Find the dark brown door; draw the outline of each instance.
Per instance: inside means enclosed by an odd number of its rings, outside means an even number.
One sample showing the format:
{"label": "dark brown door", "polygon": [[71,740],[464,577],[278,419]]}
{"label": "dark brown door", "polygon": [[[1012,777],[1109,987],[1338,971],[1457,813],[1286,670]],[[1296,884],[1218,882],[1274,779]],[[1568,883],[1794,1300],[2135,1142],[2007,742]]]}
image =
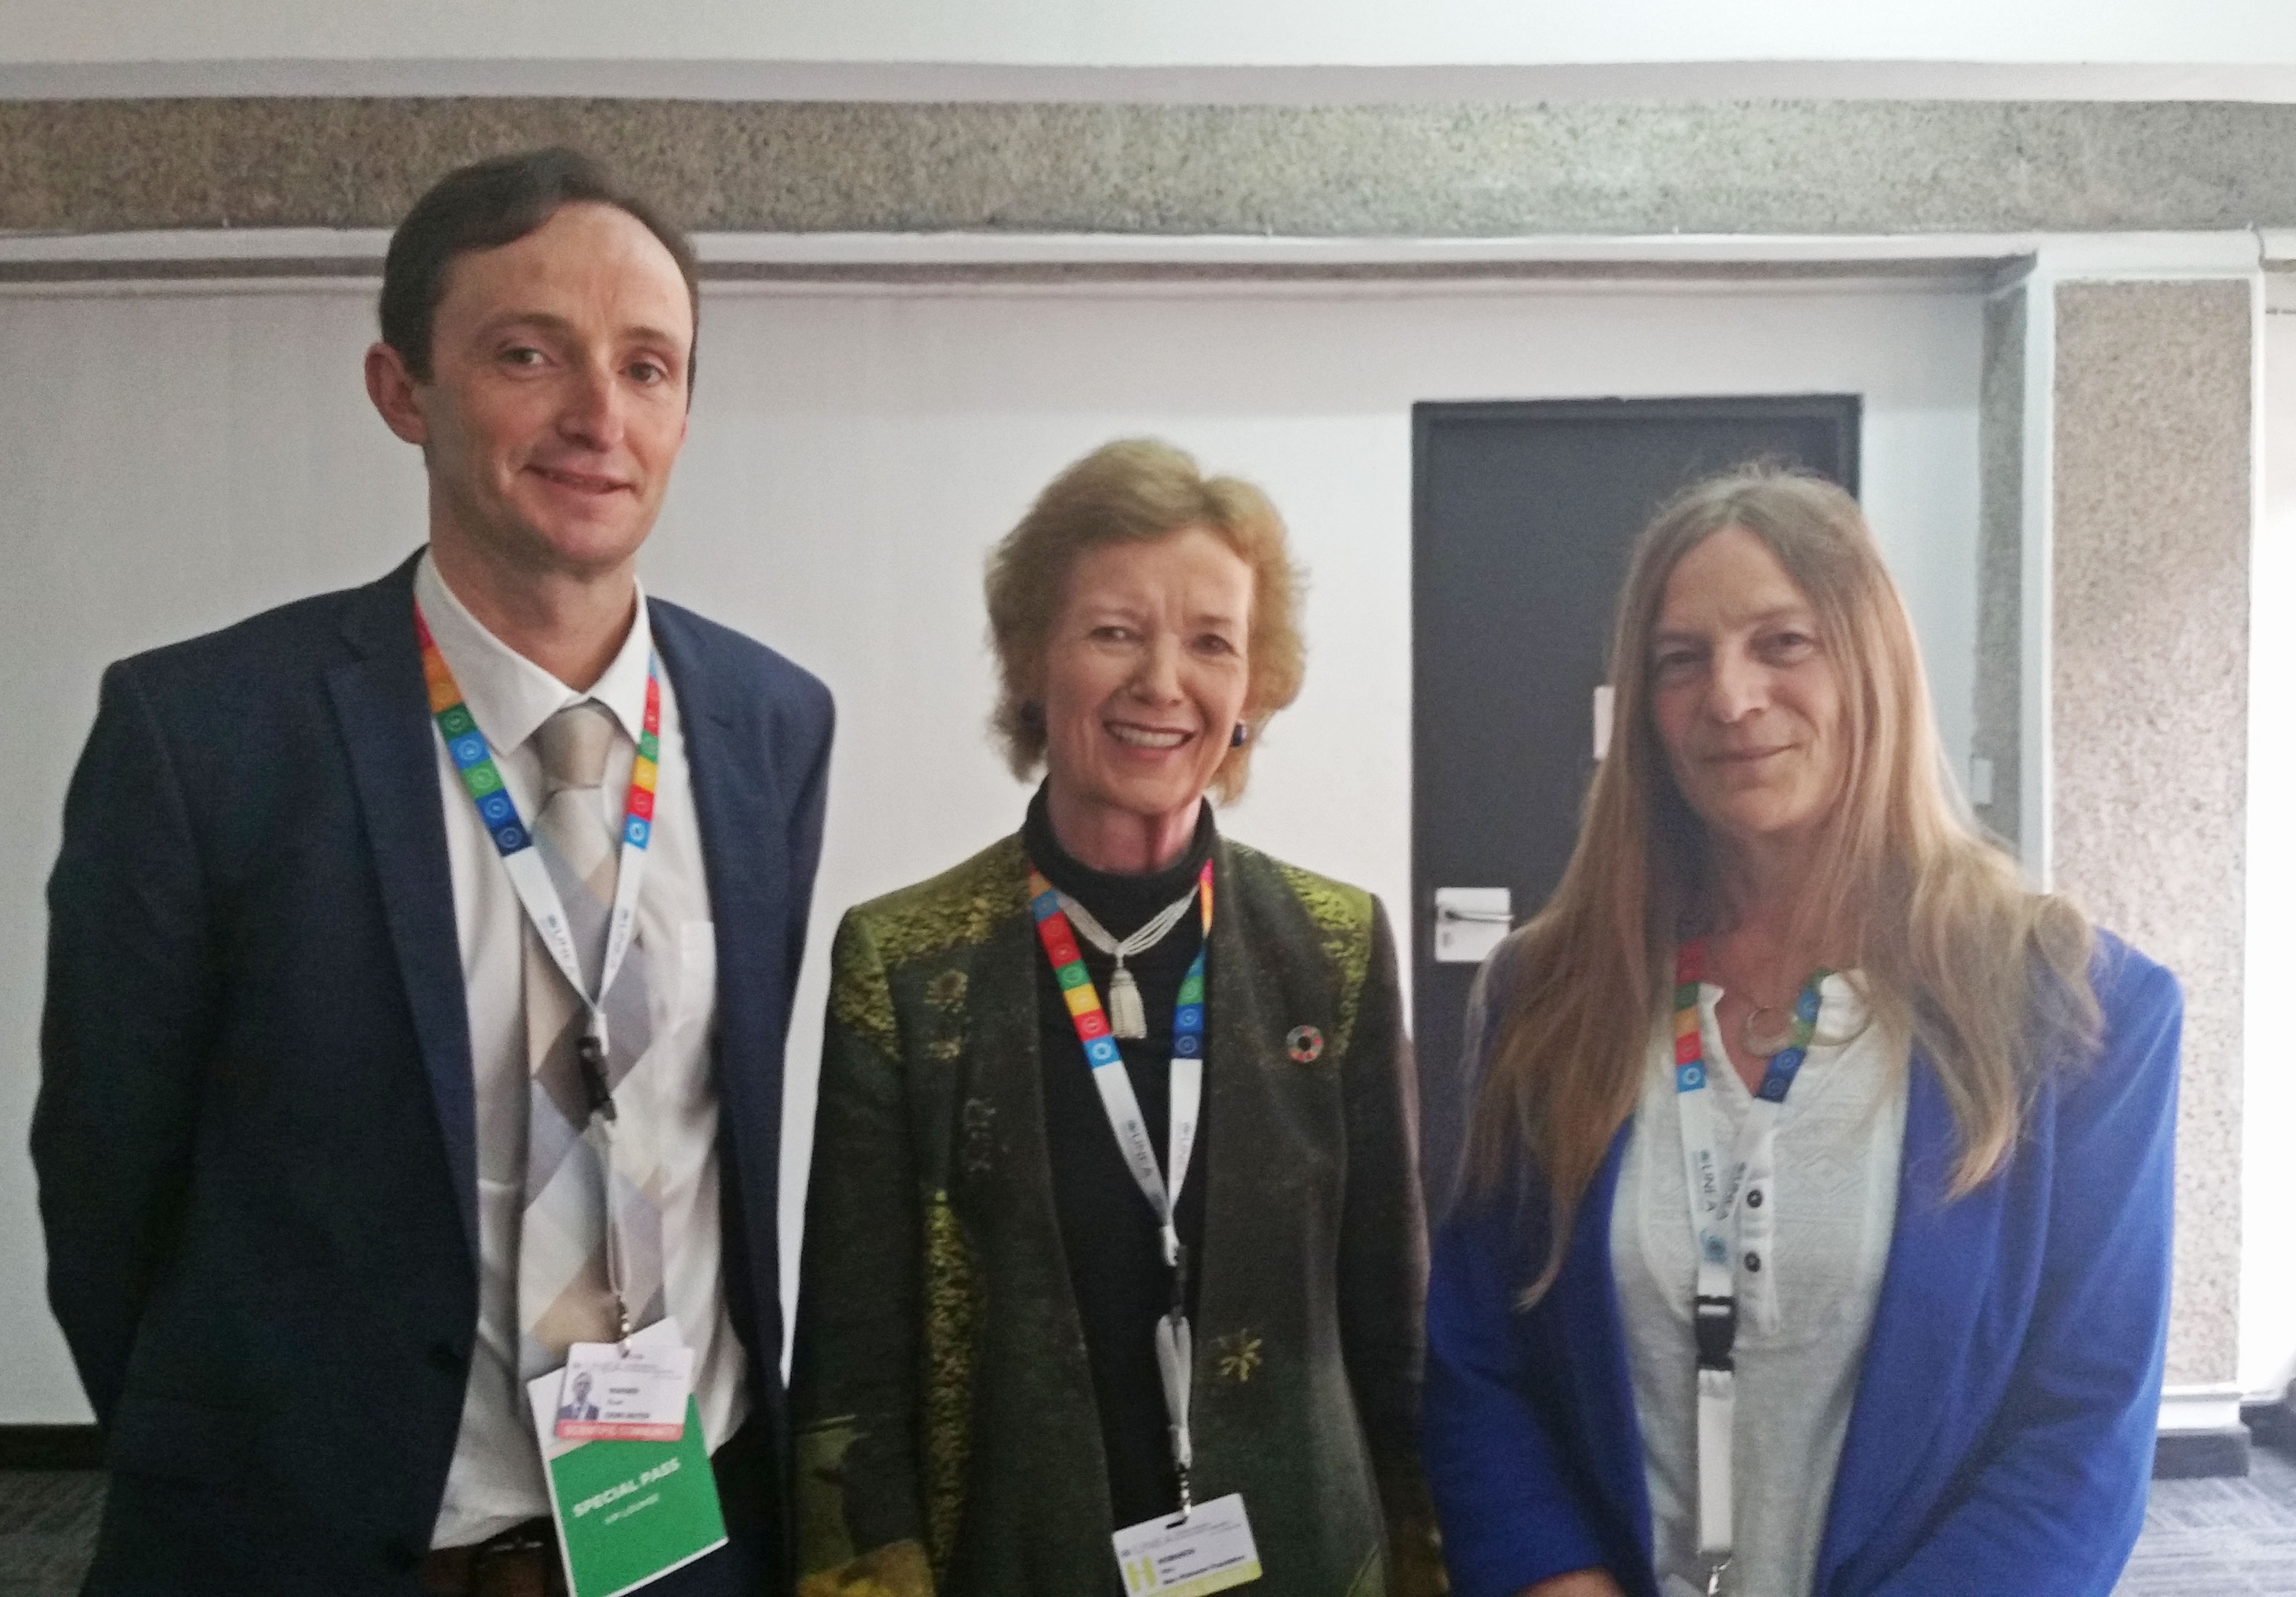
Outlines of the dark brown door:
{"label": "dark brown door", "polygon": [[[1594,766],[1595,690],[1604,682],[1611,616],[1632,540],[1669,495],[1702,477],[1760,458],[1804,467],[1857,490],[1859,398],[1835,395],[1782,397],[1422,404],[1414,407],[1413,956],[1424,1175],[1431,1208],[1439,1213],[1450,1195],[1469,1103],[1458,1058],[1464,1006],[1475,964],[1436,958],[1438,889],[1506,889],[1516,924],[1538,911],[1558,882],[1575,839],[1579,807]],[[1472,952],[1485,897],[1447,916],[1453,953]]]}

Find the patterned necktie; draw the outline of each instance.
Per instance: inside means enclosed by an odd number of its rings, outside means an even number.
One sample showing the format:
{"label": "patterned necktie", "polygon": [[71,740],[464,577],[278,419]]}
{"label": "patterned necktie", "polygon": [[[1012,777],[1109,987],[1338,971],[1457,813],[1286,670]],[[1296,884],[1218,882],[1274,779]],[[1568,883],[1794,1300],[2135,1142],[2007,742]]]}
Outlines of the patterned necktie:
{"label": "patterned necktie", "polygon": [[[663,1314],[660,1170],[647,1135],[652,1120],[632,1073],[652,1042],[645,949],[633,941],[605,1000],[609,1078],[619,1116],[610,1129],[612,1170],[603,1168],[594,1142],[583,1134],[591,1115],[578,1061],[586,1010],[530,925],[524,929],[523,986],[529,1075],[528,1145],[518,1268],[521,1375],[528,1380],[562,1365],[571,1342],[615,1340],[619,1331],[607,1257],[610,1204],[624,1297],[635,1329]],[[619,868],[617,831],[606,817],[601,786],[617,727],[604,708],[587,700],[560,710],[533,734],[544,773],[544,798],[533,829],[537,850],[560,895],[588,988],[596,986]]]}

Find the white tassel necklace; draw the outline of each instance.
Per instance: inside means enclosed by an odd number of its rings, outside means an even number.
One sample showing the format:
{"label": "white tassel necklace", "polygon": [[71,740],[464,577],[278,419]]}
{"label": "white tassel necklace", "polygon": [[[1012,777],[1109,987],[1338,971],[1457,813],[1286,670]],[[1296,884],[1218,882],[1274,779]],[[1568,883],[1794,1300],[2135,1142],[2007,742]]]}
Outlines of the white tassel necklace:
{"label": "white tassel necklace", "polygon": [[1114,956],[1115,965],[1107,998],[1111,1034],[1119,1039],[1139,1040],[1147,1035],[1144,1005],[1135,979],[1125,962],[1161,942],[1195,902],[1199,889],[1193,883],[1187,892],[1121,941],[1112,937],[1084,906],[1065,892],[1059,893],[1060,903],[1075,930],[1100,953]]}

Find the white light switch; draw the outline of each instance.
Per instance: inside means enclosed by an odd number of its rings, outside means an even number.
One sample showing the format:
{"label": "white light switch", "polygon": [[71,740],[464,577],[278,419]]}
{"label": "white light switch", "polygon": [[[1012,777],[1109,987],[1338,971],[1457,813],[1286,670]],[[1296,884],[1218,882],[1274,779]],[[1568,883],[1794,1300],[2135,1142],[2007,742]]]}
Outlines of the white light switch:
{"label": "white light switch", "polygon": [[1512,929],[1511,890],[1505,888],[1442,888],[1435,890],[1435,962],[1480,963]]}
{"label": "white light switch", "polygon": [[1606,758],[1611,737],[1613,713],[1613,690],[1611,684],[1604,684],[1595,687],[1593,697],[1593,757],[1597,763]]}

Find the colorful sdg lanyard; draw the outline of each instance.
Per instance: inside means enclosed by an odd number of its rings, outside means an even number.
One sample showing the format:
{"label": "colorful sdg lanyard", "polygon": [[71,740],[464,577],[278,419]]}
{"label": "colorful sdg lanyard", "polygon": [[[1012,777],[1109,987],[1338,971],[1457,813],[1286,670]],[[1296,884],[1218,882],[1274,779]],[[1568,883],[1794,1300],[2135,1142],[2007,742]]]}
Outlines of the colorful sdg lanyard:
{"label": "colorful sdg lanyard", "polygon": [[1120,1151],[1158,1221],[1165,1262],[1173,1271],[1173,1306],[1155,1327],[1156,1350],[1169,1426],[1181,1521],[1192,1512],[1193,1449],[1189,1417],[1193,1370],[1192,1333],[1185,1312],[1186,1257],[1177,1230],[1176,1209],[1190,1159],[1201,1110],[1205,1030],[1205,975],[1213,916],[1213,864],[1208,859],[1197,879],[1202,941],[1180,985],[1175,1013],[1169,1087],[1168,1185],[1154,1158],[1152,1143],[1126,1068],[1056,890],[1032,864],[1027,872],[1031,912]]}
{"label": "colorful sdg lanyard", "polygon": [[[504,782],[504,781],[417,603],[414,617],[430,706],[464,789],[491,837],[514,889],[554,962],[584,1006],[586,1020],[578,1056],[593,1125],[605,1139],[616,1114],[607,1068],[608,1037],[603,1003],[630,946],[655,807],[660,710],[658,662],[650,656],[643,724],[627,791],[618,880],[595,995],[587,987],[562,899]],[[627,1307],[621,1304],[617,1226],[608,1224],[609,1265],[624,1335],[629,1335]],[[599,1151],[603,1164],[611,1165],[611,1142]]]}
{"label": "colorful sdg lanyard", "polygon": [[1738,1278],[1742,1265],[1749,1311],[1759,1328],[1775,1331],[1778,1316],[1775,1273],[1767,1266],[1775,1228],[1774,1177],[1775,1123],[1815,1034],[1826,970],[1814,971],[1797,1000],[1788,1044],[1771,1057],[1748,1110],[1731,1167],[1725,1172],[1717,1151],[1714,1117],[1702,1039],[1700,991],[1706,960],[1703,941],[1693,939],[1677,951],[1674,1033],[1678,1119],[1697,1261],[1693,1310],[1697,1352],[1698,1540],[1709,1597],[1715,1597],[1733,1555],[1734,1385],[1734,1349],[1738,1323]]}

